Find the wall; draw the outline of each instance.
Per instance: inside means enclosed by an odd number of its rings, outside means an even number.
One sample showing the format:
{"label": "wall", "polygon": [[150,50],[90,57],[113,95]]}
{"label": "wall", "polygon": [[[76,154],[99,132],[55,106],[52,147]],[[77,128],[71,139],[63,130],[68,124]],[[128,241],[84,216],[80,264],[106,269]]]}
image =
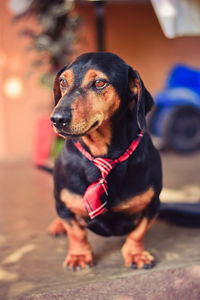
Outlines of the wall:
{"label": "wall", "polygon": [[107,28],[107,33],[106,38],[108,51],[114,51],[122,57],[140,72],[144,80],[150,91],[154,93],[163,86],[164,79],[169,69],[176,63],[183,63],[200,68],[200,37],[185,37],[168,40],[163,34],[154,12],[152,6],[147,4],[148,5],[108,5],[106,22]]}
{"label": "wall", "polygon": [[[31,53],[25,50],[29,44],[29,42],[26,38],[20,37],[19,32],[26,25],[35,27],[34,20],[28,18],[25,22],[12,22],[12,16],[8,8],[8,1],[1,1],[0,4],[1,34],[0,47],[0,80],[1,84],[0,101],[0,160],[13,160],[31,156],[33,144],[33,138],[35,126],[37,119],[40,115],[45,114],[49,111],[49,107],[51,102],[51,95],[50,91],[43,89],[38,83],[39,73],[33,73],[30,77],[30,65],[33,60],[34,55]],[[12,98],[7,96],[4,90],[6,81],[13,78],[17,78],[22,84],[22,90],[18,97]]]}

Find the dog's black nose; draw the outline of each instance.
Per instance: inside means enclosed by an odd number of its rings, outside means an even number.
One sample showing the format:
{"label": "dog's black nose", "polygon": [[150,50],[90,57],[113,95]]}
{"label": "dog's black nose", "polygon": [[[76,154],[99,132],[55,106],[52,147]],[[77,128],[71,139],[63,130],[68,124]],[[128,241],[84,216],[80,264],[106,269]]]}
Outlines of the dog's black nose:
{"label": "dog's black nose", "polygon": [[72,116],[71,112],[69,109],[68,111],[62,112],[57,112],[53,113],[53,114],[50,119],[54,126],[59,129],[64,128],[66,125],[70,123]]}

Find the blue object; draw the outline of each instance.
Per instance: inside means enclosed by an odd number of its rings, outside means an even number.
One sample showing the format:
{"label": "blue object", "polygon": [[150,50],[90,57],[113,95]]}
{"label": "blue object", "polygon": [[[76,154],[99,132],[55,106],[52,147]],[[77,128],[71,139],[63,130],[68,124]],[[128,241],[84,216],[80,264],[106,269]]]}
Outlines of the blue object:
{"label": "blue object", "polygon": [[[177,135],[177,140],[180,146],[176,147],[172,146],[176,150],[181,151],[187,148],[187,145],[184,146],[184,139],[186,143],[190,143],[190,137],[195,136],[196,140],[199,138],[199,146],[200,148],[200,70],[195,69],[182,65],[176,65],[172,70],[167,78],[164,90],[158,93],[154,98],[156,106],[156,108],[150,117],[149,122],[150,132],[156,137],[160,139],[161,144],[165,146],[170,143],[169,136],[173,136],[173,132],[169,133],[170,127]],[[181,134],[186,136],[180,141]],[[188,144],[188,148],[192,150],[192,146]],[[195,146],[198,142],[195,140]],[[179,120],[176,121],[177,115]],[[182,122],[181,119],[181,113],[182,115]],[[176,141],[172,144],[176,144]]]}

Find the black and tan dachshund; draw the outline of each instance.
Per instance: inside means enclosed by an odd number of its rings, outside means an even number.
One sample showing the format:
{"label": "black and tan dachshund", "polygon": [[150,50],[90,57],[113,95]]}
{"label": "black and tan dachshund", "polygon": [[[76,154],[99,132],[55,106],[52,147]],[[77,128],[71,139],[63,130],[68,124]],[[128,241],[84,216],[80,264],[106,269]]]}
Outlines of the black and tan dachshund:
{"label": "black and tan dachshund", "polygon": [[155,264],[155,259],[144,247],[144,237],[147,231],[151,226],[158,214],[160,205],[159,196],[162,186],[161,162],[158,151],[154,147],[146,130],[145,116],[151,109],[153,105],[153,99],[145,87],[138,73],[115,54],[106,52],[87,53],[80,56],[72,63],[66,66],[57,74],[54,87],[55,107],[51,115],[51,121],[56,132],[65,139],[64,145],[55,163],[54,172],[54,193],[56,201],[56,207],[59,217],[50,227],[51,234],[67,233],[69,241],[69,247],[67,256],[63,265],[71,269],[79,269],[93,265],[92,250],[86,235],[86,227],[98,234],[104,236],[110,236],[127,235],[122,251],[125,266],[135,268],[152,268]]}

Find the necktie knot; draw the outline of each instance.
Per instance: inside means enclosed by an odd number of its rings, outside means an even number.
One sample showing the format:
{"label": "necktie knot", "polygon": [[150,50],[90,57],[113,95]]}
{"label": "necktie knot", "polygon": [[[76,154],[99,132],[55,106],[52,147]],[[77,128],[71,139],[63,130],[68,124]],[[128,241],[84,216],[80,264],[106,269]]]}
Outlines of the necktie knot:
{"label": "necktie knot", "polygon": [[103,178],[106,178],[110,171],[111,171],[115,164],[113,164],[112,160],[100,158],[96,158],[92,160],[95,165],[100,171]]}

